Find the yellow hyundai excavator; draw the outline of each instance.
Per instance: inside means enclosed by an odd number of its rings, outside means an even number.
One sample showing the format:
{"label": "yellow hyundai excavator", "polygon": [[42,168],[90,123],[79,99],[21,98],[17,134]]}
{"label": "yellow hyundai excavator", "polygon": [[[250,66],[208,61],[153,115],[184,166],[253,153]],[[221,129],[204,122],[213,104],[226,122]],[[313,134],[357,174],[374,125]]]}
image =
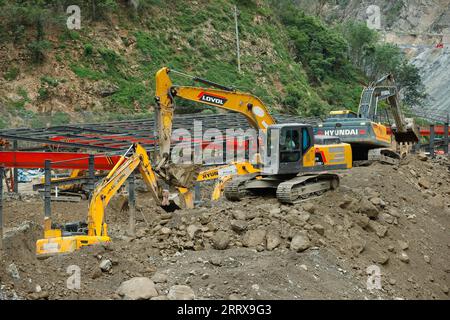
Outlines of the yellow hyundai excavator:
{"label": "yellow hyundai excavator", "polygon": [[[157,103],[159,117],[158,122],[165,129],[159,139],[169,146],[171,137],[171,127],[176,97],[227,110],[240,113],[246,117],[250,125],[262,133],[263,147],[264,152],[257,172],[251,172],[236,176],[226,183],[224,188],[226,198],[230,200],[240,200],[243,196],[260,191],[267,192],[275,189],[277,197],[283,203],[292,203],[301,198],[336,188],[340,182],[337,174],[328,172],[328,170],[345,169],[352,167],[351,149],[350,145],[343,143],[327,145],[315,145],[314,140],[313,129],[311,125],[298,123],[276,124],[268,109],[258,97],[201,78],[189,76],[165,67],[156,72],[156,86],[155,99]],[[194,81],[205,84],[214,88],[207,88],[173,85],[169,76],[170,72],[189,77]],[[320,166],[316,160],[317,153],[321,156]],[[167,154],[171,151],[166,149]]]}
{"label": "yellow hyundai excavator", "polygon": [[388,102],[385,116],[385,120],[389,121],[388,109],[392,115],[394,122],[391,126],[393,137],[397,143],[413,144],[418,142],[419,138],[419,132],[413,118],[408,118],[404,117],[400,104],[400,100],[399,91],[392,74],[387,74],[378,80],[369,84],[362,92],[359,107],[357,113],[349,110],[338,110],[330,112],[330,117],[318,126],[316,133],[325,136],[335,136],[352,145],[353,160],[358,161],[375,160],[390,164],[397,164],[401,156],[392,148],[392,140],[391,136],[388,132],[388,126],[381,122],[382,109],[380,109],[380,102],[384,100]]}

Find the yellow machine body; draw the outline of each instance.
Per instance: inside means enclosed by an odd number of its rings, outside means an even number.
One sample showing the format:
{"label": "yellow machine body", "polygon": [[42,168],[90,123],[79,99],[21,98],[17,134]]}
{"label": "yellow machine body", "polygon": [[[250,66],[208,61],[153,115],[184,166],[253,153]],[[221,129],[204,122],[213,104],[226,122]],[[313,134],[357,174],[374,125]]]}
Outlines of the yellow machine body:
{"label": "yellow machine body", "polygon": [[[114,167],[109,173],[96,187],[93,193],[89,206],[86,232],[83,235],[84,230],[73,232],[63,231],[62,229],[52,228],[51,219],[47,218],[44,221],[44,239],[37,240],[36,247],[36,253],[38,257],[59,254],[69,253],[84,246],[110,241],[107,231],[107,225],[104,220],[105,216],[105,209],[111,199],[118,191],[135,169],[139,169],[143,179],[156,203],[163,207],[167,207],[171,205],[169,198],[169,194],[167,190],[163,190],[158,181],[157,173],[153,169],[146,151],[140,144],[134,144],[119,160]],[[193,207],[193,198],[191,193],[188,189],[192,186],[193,182],[179,174],[178,179],[185,182],[185,185],[175,185],[180,190],[180,197],[184,198],[182,202],[189,208]],[[171,181],[175,181],[174,177],[165,177]],[[193,175],[190,172],[189,177]]]}

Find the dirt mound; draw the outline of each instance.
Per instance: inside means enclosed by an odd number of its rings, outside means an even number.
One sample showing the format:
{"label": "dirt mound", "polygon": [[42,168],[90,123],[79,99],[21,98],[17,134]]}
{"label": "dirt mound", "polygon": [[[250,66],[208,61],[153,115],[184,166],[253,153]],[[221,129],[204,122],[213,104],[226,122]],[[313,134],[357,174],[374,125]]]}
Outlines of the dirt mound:
{"label": "dirt mound", "polygon": [[30,221],[25,221],[18,227],[12,229],[6,232],[4,236],[3,243],[3,249],[5,254],[13,260],[18,260],[33,259],[32,255],[35,253],[35,246],[36,240],[42,237],[43,231],[42,226],[34,222]]}
{"label": "dirt mound", "polygon": [[[398,166],[375,164],[368,167],[357,167],[342,173],[341,188],[293,205],[281,205],[271,196],[235,202],[222,201],[212,202],[206,200],[199,208],[166,213],[155,205],[148,193],[138,193],[136,235],[132,237],[127,234],[128,214],[123,209],[124,198],[118,197],[106,213],[110,234],[113,240],[111,244],[86,248],[69,255],[38,260],[30,253],[31,241],[15,241],[14,250],[3,253],[1,269],[1,282],[11,298],[15,292],[21,298],[84,299],[121,299],[116,292],[122,282],[135,277],[147,277],[154,280],[159,299],[165,299],[173,285],[189,285],[198,299],[236,298],[261,299],[331,298],[350,299],[401,298],[448,299],[450,248],[448,233],[450,226],[450,215],[448,197],[450,190],[449,162],[447,158],[423,161],[411,155]],[[77,291],[67,288],[67,279],[72,275],[66,271],[69,266],[77,266],[81,273],[81,286]],[[72,221],[86,213],[81,205],[58,215],[61,220]],[[381,287],[367,288],[368,271],[375,268],[381,273]],[[11,217],[13,202],[6,205],[6,223],[17,222],[17,217]],[[10,265],[14,261],[21,278],[15,280]],[[25,239],[36,238],[30,235]]]}

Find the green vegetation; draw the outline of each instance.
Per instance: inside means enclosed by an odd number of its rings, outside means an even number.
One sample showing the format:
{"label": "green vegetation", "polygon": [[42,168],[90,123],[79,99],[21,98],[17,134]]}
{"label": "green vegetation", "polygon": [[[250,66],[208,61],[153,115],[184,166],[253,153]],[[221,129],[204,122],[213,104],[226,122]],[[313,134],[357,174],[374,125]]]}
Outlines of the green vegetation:
{"label": "green vegetation", "polygon": [[4,76],[3,76],[5,80],[10,81],[16,80],[20,72],[19,68],[15,67],[11,67],[7,72],[5,72]]}
{"label": "green vegetation", "polygon": [[51,124],[55,126],[60,125],[66,124],[70,122],[70,117],[67,113],[59,111],[58,111],[54,113],[51,118]]}
{"label": "green vegetation", "polygon": [[414,65],[410,64],[402,51],[395,45],[379,42],[377,31],[370,30],[364,23],[348,22],[341,27],[343,33],[349,44],[349,54],[352,60],[355,64],[365,75],[369,81],[373,81],[388,73],[392,73],[396,79],[398,85],[404,96],[403,102],[408,106],[420,105],[425,97],[424,89],[418,69]]}
{"label": "green vegetation", "polygon": [[[12,42],[29,50],[29,61],[40,65],[50,57],[50,49],[58,63],[68,65],[75,75],[101,100],[102,112],[96,110],[86,118],[91,120],[97,117],[103,120],[115,120],[148,116],[150,108],[154,103],[154,74],[162,65],[257,95],[273,110],[307,116],[324,116],[331,109],[357,109],[362,83],[370,81],[387,72],[393,72],[404,90],[406,104],[413,104],[423,97],[420,78],[416,69],[408,63],[397,47],[379,43],[378,34],[362,24],[352,22],[333,26],[303,12],[295,6],[293,0],[264,0],[260,1],[228,0],[203,0],[200,5],[191,1],[141,0],[137,11],[130,1],[98,0],[51,1],[47,0],[26,1],[18,0],[0,0],[0,41]],[[15,114],[25,114],[34,125],[63,124],[70,120],[66,113],[41,116],[26,114],[23,107],[29,99],[21,96],[20,100],[6,105]],[[46,75],[41,78],[36,103],[49,103],[54,88],[65,80]],[[65,11],[68,5],[79,5],[82,13],[82,30],[68,30],[65,25],[68,16]],[[177,112],[217,112],[216,109],[177,99]],[[235,31],[233,11],[235,3],[238,7],[242,73],[237,70]],[[7,81],[14,81],[24,68],[11,67],[3,76]],[[192,85],[192,80],[173,75],[176,84]],[[115,88],[104,92],[97,90],[98,86]],[[80,114],[84,111],[78,106],[73,106]],[[29,68],[37,68],[31,64]]]}

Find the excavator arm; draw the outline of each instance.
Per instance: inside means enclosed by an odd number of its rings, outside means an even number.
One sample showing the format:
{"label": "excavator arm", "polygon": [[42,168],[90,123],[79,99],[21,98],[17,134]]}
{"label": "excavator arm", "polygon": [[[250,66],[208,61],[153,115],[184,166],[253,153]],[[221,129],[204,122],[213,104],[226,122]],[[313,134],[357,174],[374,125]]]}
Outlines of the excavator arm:
{"label": "excavator arm", "polygon": [[[169,157],[172,131],[172,124],[176,97],[206,105],[240,113],[246,118],[251,126],[256,129],[265,132],[268,126],[275,124],[275,120],[270,114],[269,110],[259,98],[251,94],[237,91],[231,88],[203,79],[196,77],[192,77],[163,66],[156,74],[156,84],[155,97],[157,104],[160,156],[163,162]],[[199,173],[197,181],[201,181],[217,179],[212,197],[213,201],[219,198],[225,182],[229,180],[233,174],[242,175],[261,171],[254,167],[248,162],[236,162],[225,166],[206,170]],[[171,72],[191,78],[192,80],[216,88],[209,88],[174,85],[169,75]]]}
{"label": "excavator arm", "polygon": [[394,120],[393,133],[397,142],[417,142],[418,140],[419,134],[412,118],[405,118],[399,102],[399,92],[392,74],[387,74],[364,89],[362,94],[358,113],[360,117],[368,118],[374,121],[378,111],[378,104],[383,100],[387,100],[390,110]]}
{"label": "excavator arm", "polygon": [[[110,200],[117,192],[134,170],[138,168],[152,196],[158,205],[165,206],[169,205],[167,197],[164,196],[162,189],[158,184],[156,176],[151,166],[147,153],[143,147],[138,144],[134,144],[120,159],[108,175],[95,189],[90,203],[88,217],[88,236],[106,236],[106,225],[104,222],[104,211]],[[126,155],[132,151],[130,158]]]}
{"label": "excavator arm", "polygon": [[244,175],[248,174],[259,173],[260,169],[255,167],[249,162],[243,161],[245,162],[234,162],[228,165],[221,166],[208,169],[200,172],[196,181],[201,182],[211,180],[217,180],[214,186],[212,195],[210,200],[218,200],[221,196],[225,186],[226,182],[230,180],[235,175]]}
{"label": "excavator arm", "polygon": [[173,85],[172,81],[169,76],[171,70],[165,66],[156,73],[156,99],[159,109],[160,107],[158,120],[160,139],[160,156],[164,157],[170,153],[170,140],[172,129],[172,121],[175,102],[173,98],[178,97],[183,99],[223,109],[240,113],[245,116],[251,126],[256,129],[260,129],[265,132],[269,125],[275,124],[275,120],[270,114],[268,109],[259,98],[248,93],[244,93],[197,77],[190,77],[195,81],[216,87],[217,88],[208,88]]}

